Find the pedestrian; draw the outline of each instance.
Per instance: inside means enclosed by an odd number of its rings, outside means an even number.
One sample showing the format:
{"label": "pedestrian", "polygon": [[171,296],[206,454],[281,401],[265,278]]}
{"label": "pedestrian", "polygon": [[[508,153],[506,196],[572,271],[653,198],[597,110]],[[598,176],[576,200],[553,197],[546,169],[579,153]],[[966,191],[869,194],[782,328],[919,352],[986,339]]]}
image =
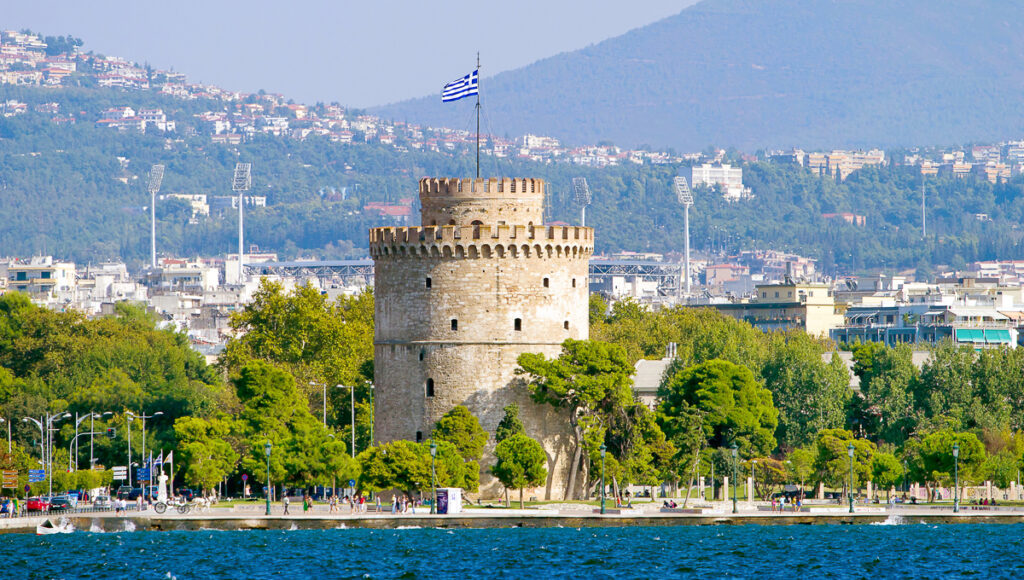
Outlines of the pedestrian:
{"label": "pedestrian", "polygon": [[284,509],[283,514],[285,515],[289,515],[289,509],[290,501],[289,496],[285,492],[283,499],[283,505]]}
{"label": "pedestrian", "polygon": [[375,494],[376,508],[376,510],[378,513],[382,511],[382,505],[381,501],[380,494]]}
{"label": "pedestrian", "polygon": [[398,498],[396,493],[392,498],[391,507],[391,512],[393,516],[397,513],[398,505]]}
{"label": "pedestrian", "polygon": [[308,512],[309,508],[309,503],[310,503],[308,494],[304,494],[303,497],[303,513],[304,513]]}
{"label": "pedestrian", "polygon": [[143,499],[141,495],[139,495],[136,500],[136,505],[137,511],[141,512],[143,508]]}

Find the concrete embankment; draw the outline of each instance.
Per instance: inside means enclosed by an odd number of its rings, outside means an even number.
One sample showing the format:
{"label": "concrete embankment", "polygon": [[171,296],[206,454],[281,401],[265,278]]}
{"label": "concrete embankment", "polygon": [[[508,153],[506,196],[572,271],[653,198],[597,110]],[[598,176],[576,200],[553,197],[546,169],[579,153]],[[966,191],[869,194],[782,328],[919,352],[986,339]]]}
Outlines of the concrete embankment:
{"label": "concrete embankment", "polygon": [[[127,516],[115,516],[110,513],[64,515],[79,531],[114,533],[127,531],[214,530],[245,530],[258,529],[281,530],[360,528],[384,529],[429,528],[598,527],[672,526],[677,525],[801,525],[888,524],[1024,523],[1024,509],[965,510],[954,514],[950,508],[861,509],[852,514],[839,510],[799,513],[784,513],[750,510],[736,514],[711,511],[704,513],[666,513],[655,511],[627,510],[603,515],[584,510],[468,510],[464,513],[449,515],[371,513],[355,514],[339,514],[317,513],[269,516],[214,508],[205,513],[184,515],[174,514],[133,513]],[[46,517],[31,517],[0,520],[0,532],[31,533]],[[55,521],[62,517],[50,516]]]}

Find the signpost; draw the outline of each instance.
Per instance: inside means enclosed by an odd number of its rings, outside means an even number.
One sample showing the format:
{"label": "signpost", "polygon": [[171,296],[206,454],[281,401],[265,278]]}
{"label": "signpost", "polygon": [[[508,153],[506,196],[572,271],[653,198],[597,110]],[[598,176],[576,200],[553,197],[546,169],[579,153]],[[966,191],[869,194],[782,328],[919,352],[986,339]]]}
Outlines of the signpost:
{"label": "signpost", "polygon": [[4,470],[2,473],[2,488],[7,489],[17,489],[18,470]]}
{"label": "signpost", "polygon": [[38,470],[29,470],[29,483],[43,482],[46,478],[46,474],[45,470],[40,469]]}
{"label": "signpost", "polygon": [[126,480],[128,476],[128,468],[125,466],[116,466],[112,467],[113,475],[112,479],[117,480]]}
{"label": "signpost", "polygon": [[149,468],[139,467],[136,471],[136,480],[141,483],[142,482],[150,482],[150,478],[151,472]]}

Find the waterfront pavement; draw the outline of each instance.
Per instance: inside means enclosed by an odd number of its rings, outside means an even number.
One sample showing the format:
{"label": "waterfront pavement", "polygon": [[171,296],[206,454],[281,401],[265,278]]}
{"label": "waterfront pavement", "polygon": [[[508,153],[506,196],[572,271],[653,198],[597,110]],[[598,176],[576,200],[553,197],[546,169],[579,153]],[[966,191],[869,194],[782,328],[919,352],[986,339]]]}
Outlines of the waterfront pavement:
{"label": "waterfront pavement", "polygon": [[287,516],[280,505],[274,506],[271,516],[266,516],[264,504],[246,504],[227,507],[213,507],[203,512],[155,514],[152,509],[120,515],[109,512],[82,513],[0,519],[0,532],[31,532],[48,517],[55,520],[66,517],[77,530],[99,532],[190,530],[299,529],[365,528],[388,529],[418,527],[462,528],[531,527],[573,527],[762,524],[867,524],[960,523],[1024,523],[1024,507],[962,506],[960,513],[954,513],[951,506],[857,506],[852,514],[848,507],[835,504],[811,505],[798,512],[774,512],[766,505],[741,504],[734,515],[730,502],[716,502],[699,508],[662,510],[659,505],[642,504],[629,509],[608,508],[603,515],[595,507],[577,504],[550,505],[520,510],[471,507],[458,514],[431,515],[428,508],[417,508],[416,513],[392,514],[387,506],[379,513],[371,505],[366,513],[351,513],[345,508],[339,513],[329,513],[327,506],[318,505],[308,512],[292,508]]}

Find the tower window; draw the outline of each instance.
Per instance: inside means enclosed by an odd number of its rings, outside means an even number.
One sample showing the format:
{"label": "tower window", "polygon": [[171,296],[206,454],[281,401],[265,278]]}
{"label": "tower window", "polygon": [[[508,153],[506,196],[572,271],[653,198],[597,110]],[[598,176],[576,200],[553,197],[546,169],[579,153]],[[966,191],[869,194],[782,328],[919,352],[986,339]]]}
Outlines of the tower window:
{"label": "tower window", "polygon": [[425,287],[428,289],[432,288],[432,278],[428,276],[425,280]]}
{"label": "tower window", "polygon": [[543,278],[543,287],[548,288],[550,287],[550,281],[548,277],[544,277],[546,278]]}
{"label": "tower window", "polygon": [[574,277],[572,280],[572,287],[575,288],[576,286],[576,280]]}
{"label": "tower window", "polygon": [[426,385],[425,389],[427,397],[434,397],[434,382],[432,378],[427,378]]}
{"label": "tower window", "polygon": [[453,331],[457,331],[458,329],[458,323],[457,319],[451,319],[451,330]]}
{"label": "tower window", "polygon": [[518,318],[514,319],[514,330],[517,331],[521,331],[522,329],[522,322],[521,318]]}
{"label": "tower window", "polygon": [[424,360],[425,356],[425,350],[423,349],[422,348],[419,352],[419,360],[422,361]]}
{"label": "tower window", "polygon": [[423,437],[422,432],[423,431],[417,431],[416,434],[416,442],[418,443],[422,442]]}
{"label": "tower window", "polygon": [[565,330],[568,330],[569,328],[569,322],[570,321],[566,320],[563,325]]}

